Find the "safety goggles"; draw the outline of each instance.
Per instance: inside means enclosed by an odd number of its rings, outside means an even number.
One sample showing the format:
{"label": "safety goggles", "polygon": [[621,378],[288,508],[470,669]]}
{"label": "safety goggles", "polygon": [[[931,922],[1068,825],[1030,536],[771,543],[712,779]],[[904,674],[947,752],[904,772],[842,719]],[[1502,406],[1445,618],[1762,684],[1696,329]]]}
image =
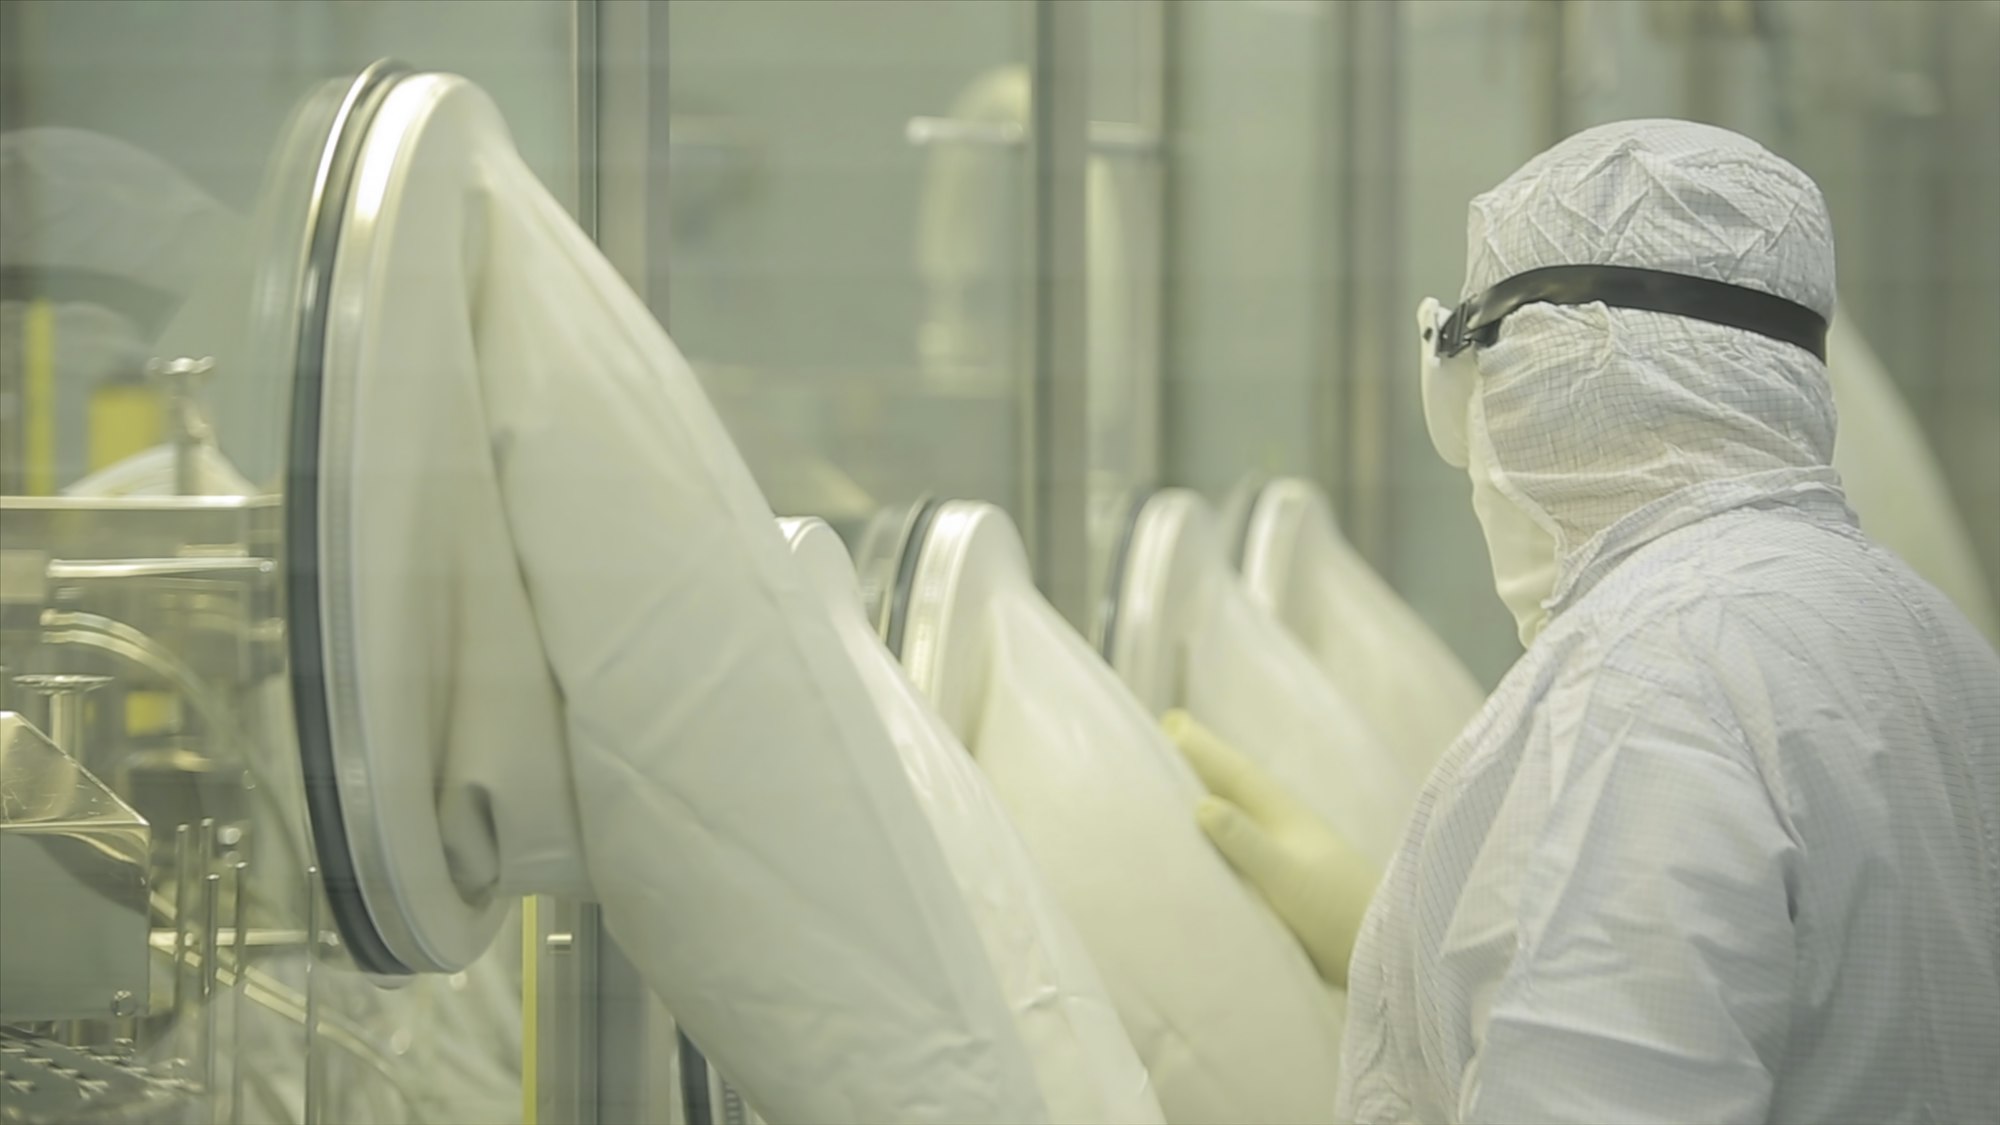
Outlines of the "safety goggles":
{"label": "safety goggles", "polygon": [[1642,268],[1604,265],[1542,267],[1516,274],[1450,309],[1432,297],[1424,300],[1418,310],[1422,389],[1427,426],[1440,456],[1456,467],[1465,467],[1467,455],[1466,412],[1477,376],[1474,347],[1493,345],[1505,318],[1528,304],[1580,305],[1593,303],[1691,318],[1754,333],[1799,347],[1824,362],[1828,321],[1814,310],[1766,292],[1704,278]]}

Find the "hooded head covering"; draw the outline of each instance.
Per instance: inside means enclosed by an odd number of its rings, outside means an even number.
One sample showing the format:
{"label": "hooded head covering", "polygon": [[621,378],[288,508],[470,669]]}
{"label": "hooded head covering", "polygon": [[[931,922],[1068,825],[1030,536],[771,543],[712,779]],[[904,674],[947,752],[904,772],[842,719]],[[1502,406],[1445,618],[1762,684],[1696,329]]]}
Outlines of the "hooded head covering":
{"label": "hooded head covering", "polygon": [[[1592,304],[1573,306],[1535,304],[1510,315],[1493,345],[1478,349],[1479,377],[1471,411],[1472,458],[1490,489],[1553,540],[1555,568],[1545,604],[1553,611],[1620,555],[1677,527],[1730,508],[1818,491],[1840,504],[1832,460],[1836,417],[1825,364],[1801,348],[1752,333],[1683,317]],[[1835,288],[1832,226],[1819,189],[1804,173],[1744,136],[1678,120],[1640,120],[1587,129],[1541,154],[1470,205],[1466,298],[1522,271],[1556,265],[1617,265],[1680,273],[1772,293],[1832,318]]]}

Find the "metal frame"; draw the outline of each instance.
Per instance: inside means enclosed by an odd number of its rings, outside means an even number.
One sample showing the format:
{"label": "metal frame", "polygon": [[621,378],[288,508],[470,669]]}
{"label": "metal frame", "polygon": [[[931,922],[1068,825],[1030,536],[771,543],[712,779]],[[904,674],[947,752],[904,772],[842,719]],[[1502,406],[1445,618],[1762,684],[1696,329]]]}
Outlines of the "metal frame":
{"label": "metal frame", "polygon": [[1087,631],[1092,603],[1087,525],[1090,466],[1088,402],[1088,335],[1086,269],[1086,173],[1089,150],[1089,9],[1069,0],[1035,0],[1033,12],[1033,88],[1030,299],[1031,367],[1022,398],[1026,444],[1021,461],[1022,526],[1038,581],[1047,598],[1072,624]]}
{"label": "metal frame", "polygon": [[668,121],[666,70],[666,47],[671,6],[636,0],[573,0],[595,12],[591,23],[597,34],[588,66],[579,66],[580,79],[594,80],[595,103],[588,122],[593,129],[595,222],[590,231],[604,253],[636,292],[656,309],[664,307],[668,242],[666,164]]}
{"label": "metal frame", "polygon": [[1122,217],[1131,236],[1126,245],[1127,267],[1134,284],[1132,313],[1135,336],[1131,355],[1135,438],[1128,462],[1107,466],[1094,448],[1090,453],[1093,468],[1117,472],[1120,486],[1139,487],[1160,484],[1165,467],[1165,372],[1167,312],[1166,261],[1171,187],[1166,148],[1170,107],[1166,80],[1172,31],[1171,0],[1094,0],[1098,3],[1116,3],[1136,21],[1138,103],[1134,122],[1095,120],[1095,107],[1087,107],[1090,154],[1116,162],[1121,184],[1132,190]]}
{"label": "metal frame", "polygon": [[[523,905],[523,1019],[531,1025],[523,1028],[523,1119],[525,1123],[556,1122],[584,1125],[599,1121],[600,967],[602,928],[596,904],[543,896]],[[605,13],[599,0],[571,0],[569,25],[571,60],[572,166],[576,221],[593,239],[602,240],[601,104],[603,80],[600,47]]]}
{"label": "metal frame", "polygon": [[[11,132],[30,118],[28,81],[22,70],[26,43],[35,30],[33,24],[38,14],[29,4],[0,3],[0,132]],[[0,415],[0,494],[15,495],[27,493],[30,475],[27,448],[27,411],[25,401],[25,364],[0,367],[0,401],[22,402],[23,406]]]}
{"label": "metal frame", "polygon": [[599,168],[601,161],[599,109],[602,79],[600,60],[600,0],[570,0],[571,106],[574,149],[572,153],[577,222],[592,239],[599,238],[600,190]]}
{"label": "metal frame", "polygon": [[[589,1125],[601,1121],[666,1121],[679,1097],[665,1062],[677,1046],[671,1020],[608,933],[595,903],[543,897],[524,914],[525,1011],[533,1013],[533,1026],[523,1030],[533,1054],[524,1061],[524,1120]],[[660,307],[667,240],[664,166],[654,163],[666,150],[665,51],[669,8],[639,0],[571,0],[572,96],[576,219],[637,294]]]}
{"label": "metal frame", "polygon": [[1166,266],[1170,189],[1165,147],[1171,124],[1167,74],[1170,29],[1169,0],[1123,0],[1143,5],[1141,53],[1144,66],[1140,129],[1150,145],[1144,152],[1151,162],[1148,197],[1141,202],[1152,220],[1138,236],[1145,243],[1142,251],[1133,255],[1133,272],[1145,289],[1139,320],[1142,338],[1134,355],[1140,384],[1134,398],[1143,434],[1133,469],[1138,483],[1159,484],[1166,452],[1163,448],[1166,352]]}
{"label": "metal frame", "polygon": [[[1031,0],[1034,118],[1025,140],[1031,169],[1028,368],[1022,378],[1021,522],[1041,586],[1064,616],[1087,630],[1092,602],[1086,521],[1090,472],[1085,234],[1087,161],[1092,147],[1156,147],[1158,130],[1089,128],[1089,8],[1072,0]],[[611,941],[594,905],[543,898],[534,904],[526,953],[535,1014],[533,1073],[528,1076],[530,1121],[664,1120],[678,1111],[679,1089],[668,1089],[665,1061],[679,1048],[665,1014]],[[633,288],[657,310],[664,307],[668,243],[666,174],[668,104],[665,64],[672,5],[625,0],[573,0],[577,217]]]}
{"label": "metal frame", "polygon": [[1315,388],[1315,474],[1327,488],[1348,538],[1378,569],[1387,573],[1390,412],[1393,402],[1389,380],[1414,369],[1414,358],[1407,355],[1407,311],[1400,308],[1405,252],[1401,231],[1402,112],[1400,15],[1392,0],[1354,0],[1336,6],[1328,30],[1324,68],[1336,83],[1324,101],[1335,107],[1321,154],[1330,210],[1318,224],[1335,312],[1325,323],[1321,347],[1327,371]]}
{"label": "metal frame", "polygon": [[599,959],[603,938],[596,904],[543,897],[526,916],[533,919],[533,972],[523,983],[530,996],[524,996],[524,1010],[535,1013],[535,1027],[524,1029],[524,1043],[530,1035],[534,1045],[532,1074],[524,1070],[524,1120],[529,1124],[589,1125],[599,1120],[598,1048],[601,1041],[599,1009]]}

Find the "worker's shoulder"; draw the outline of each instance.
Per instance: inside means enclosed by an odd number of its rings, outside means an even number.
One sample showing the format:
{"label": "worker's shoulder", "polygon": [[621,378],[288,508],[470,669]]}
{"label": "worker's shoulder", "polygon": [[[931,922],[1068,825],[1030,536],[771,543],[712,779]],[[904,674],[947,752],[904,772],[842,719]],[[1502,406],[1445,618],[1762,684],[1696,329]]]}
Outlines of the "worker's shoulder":
{"label": "worker's shoulder", "polygon": [[1708,706],[1725,687],[1779,674],[1801,651],[1826,652],[1853,641],[1840,618],[1883,593],[1855,576],[1867,565],[1852,543],[1788,526],[1788,522],[1727,521],[1669,536],[1632,554],[1554,621],[1543,642],[1561,651],[1562,674],[1547,688],[1557,693],[1585,692],[1599,703],[1656,708],[1680,700],[1694,707]]}
{"label": "worker's shoulder", "polygon": [[1916,728],[1985,728],[2000,711],[2000,660],[1947,600],[1892,556],[1853,531],[1786,519],[1740,519],[1677,538],[1635,558],[1576,607],[1569,643],[1592,653],[1590,681],[1576,684],[1600,707],[1658,712],[1680,708],[1722,738],[1762,753],[1760,739],[1781,726],[1815,730],[1818,749],[1864,733],[1894,742]]}
{"label": "worker's shoulder", "polygon": [[1771,646],[1791,650],[1816,642],[1849,643],[1866,634],[1920,633],[1927,589],[1904,567],[1852,529],[1754,512],[1720,517],[1669,535],[1636,552],[1579,602],[1573,626],[1592,637],[1610,663],[1628,659],[1647,664],[1672,655],[1699,667],[1706,656],[1735,649]]}

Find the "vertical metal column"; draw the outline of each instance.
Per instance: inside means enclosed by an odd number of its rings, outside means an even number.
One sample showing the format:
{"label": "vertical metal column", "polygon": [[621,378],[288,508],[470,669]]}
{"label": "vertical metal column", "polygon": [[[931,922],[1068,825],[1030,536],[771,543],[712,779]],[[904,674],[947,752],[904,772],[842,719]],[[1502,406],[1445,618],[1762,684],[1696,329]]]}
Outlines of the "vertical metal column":
{"label": "vertical metal column", "polygon": [[[666,1121],[675,1091],[668,1086],[666,1060],[674,1045],[672,1022],[603,925],[600,909],[592,903],[542,898],[529,913],[527,962],[533,1026],[524,1030],[534,1048],[527,1096],[535,1124],[592,1125],[601,1121]],[[667,6],[634,0],[572,0],[573,100],[576,218],[635,292],[659,312],[663,309],[666,243],[665,202]]]}
{"label": "vertical metal column", "polygon": [[596,904],[544,898],[537,902],[537,962],[534,977],[536,1025],[525,1032],[534,1036],[536,1071],[532,1076],[534,1121],[547,1125],[593,1125],[600,1120],[598,1095],[599,957],[602,933]]}
{"label": "vertical metal column", "polygon": [[[667,68],[672,6],[627,0],[599,0],[597,151],[598,227],[594,233],[603,252],[655,314],[665,321],[670,244],[667,218],[669,131]],[[671,1082],[678,1045],[675,1024],[637,969],[599,925],[596,950],[593,1042],[598,1120],[660,1122],[671,1120],[680,1090]]]}
{"label": "vertical metal column", "polygon": [[573,178],[576,195],[575,214],[578,224],[595,240],[599,233],[599,91],[601,82],[600,45],[601,3],[597,0],[570,0],[571,95]]}
{"label": "vertical metal column", "polygon": [[605,255],[658,316],[664,313],[669,246],[667,216],[668,107],[666,68],[671,6],[634,0],[597,0],[595,151],[596,225],[591,231]]}
{"label": "vertical metal column", "polygon": [[[22,66],[40,32],[41,12],[34,5],[0,2],[0,133],[24,127],[32,119],[30,82]],[[27,491],[28,477],[26,411],[18,406],[26,398],[24,363],[0,363],[0,402],[11,407],[0,411],[0,494],[18,495]],[[26,342],[11,332],[0,346],[20,350]],[[0,192],[12,196],[24,189],[15,183],[0,183]],[[21,234],[32,240],[37,232],[24,230]]]}
{"label": "vertical metal column", "polygon": [[[595,904],[545,897],[523,907],[522,923],[525,946],[523,985],[523,1115],[528,1125],[592,1125],[599,1120],[597,1062],[599,917]],[[581,228],[594,239],[600,237],[600,102],[603,5],[597,0],[570,0],[572,177],[574,215]]]}
{"label": "vertical metal column", "polygon": [[1031,365],[1022,397],[1024,443],[1021,521],[1040,586],[1053,605],[1078,628],[1088,628],[1090,607],[1087,511],[1090,474],[1087,383],[1086,194],[1089,106],[1089,8],[1072,0],[1035,0],[1033,8],[1033,115],[1031,133],[1031,232],[1030,297]]}
{"label": "vertical metal column", "polygon": [[1149,144],[1142,152],[1143,174],[1132,179],[1138,199],[1135,209],[1145,220],[1144,228],[1133,232],[1134,247],[1128,250],[1130,267],[1141,291],[1135,295],[1137,339],[1132,353],[1137,385],[1133,406],[1142,416],[1132,469],[1141,483],[1158,484],[1167,458],[1164,450],[1167,274],[1170,165],[1166,156],[1169,132],[1168,65],[1171,0],[1125,0],[1141,3],[1141,81],[1140,137]]}
{"label": "vertical metal column", "polygon": [[1416,370],[1410,311],[1402,307],[1406,249],[1402,233],[1401,180],[1403,176],[1400,13],[1390,0],[1353,0],[1336,6],[1324,58],[1337,78],[1331,100],[1336,109],[1323,162],[1333,207],[1322,238],[1330,268],[1334,315],[1328,319],[1321,349],[1330,370],[1316,387],[1314,458],[1350,541],[1379,568],[1387,561],[1391,379],[1408,377]]}

